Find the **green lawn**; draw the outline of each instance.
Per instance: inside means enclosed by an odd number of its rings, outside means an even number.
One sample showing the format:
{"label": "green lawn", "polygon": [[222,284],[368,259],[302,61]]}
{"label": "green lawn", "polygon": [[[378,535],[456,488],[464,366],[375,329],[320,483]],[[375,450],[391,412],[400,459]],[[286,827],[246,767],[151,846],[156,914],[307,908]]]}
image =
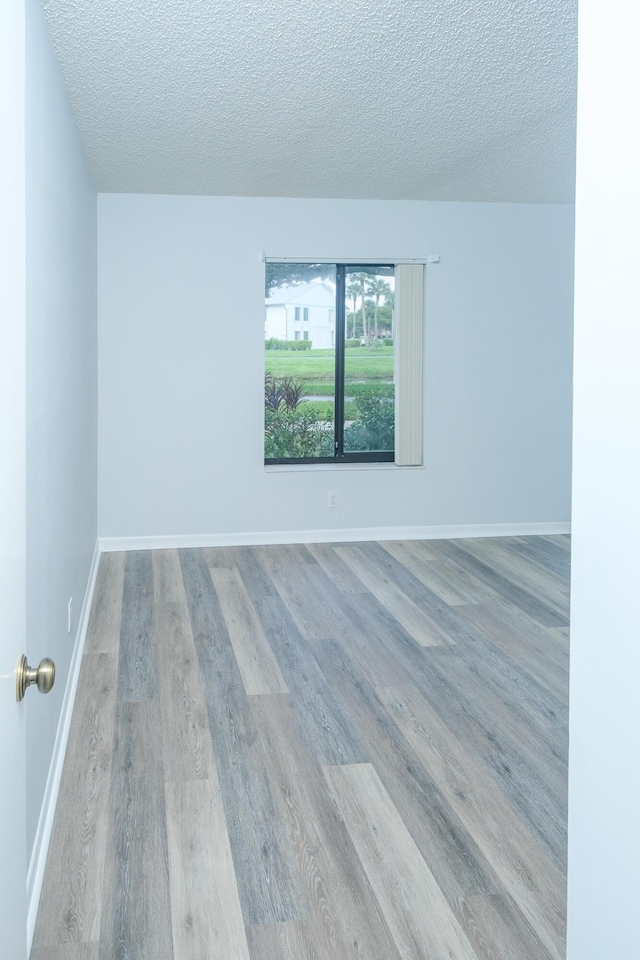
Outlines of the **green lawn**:
{"label": "green lawn", "polygon": [[[333,398],[334,392],[334,381],[329,382],[313,381],[310,385],[309,392],[316,396]],[[372,382],[351,382],[347,377],[347,396],[351,397],[355,397],[371,393]],[[376,380],[374,382],[376,394],[390,396],[394,396],[394,386],[392,382]]]}
{"label": "green lawn", "polygon": [[[285,351],[265,350],[265,369],[276,377],[289,376],[307,383],[311,392],[324,395],[325,391],[319,389],[321,384],[329,385],[333,383],[335,374],[335,358],[333,350]],[[393,347],[380,346],[374,349],[364,347],[346,350],[345,367],[346,380],[371,381],[392,381],[394,365]]]}

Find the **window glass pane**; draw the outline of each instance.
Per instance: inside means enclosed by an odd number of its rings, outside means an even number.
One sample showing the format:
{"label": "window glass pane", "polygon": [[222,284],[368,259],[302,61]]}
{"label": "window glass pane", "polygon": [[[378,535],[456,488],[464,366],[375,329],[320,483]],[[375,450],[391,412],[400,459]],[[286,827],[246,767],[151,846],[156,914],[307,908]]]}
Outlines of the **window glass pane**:
{"label": "window glass pane", "polygon": [[[267,262],[265,296],[265,460],[334,457],[335,319],[336,264],[273,263]],[[301,317],[308,321],[301,337],[300,325]]]}
{"label": "window glass pane", "polygon": [[393,316],[395,273],[393,266],[350,265],[346,268],[345,285],[345,369],[344,453],[394,451],[394,371]]}

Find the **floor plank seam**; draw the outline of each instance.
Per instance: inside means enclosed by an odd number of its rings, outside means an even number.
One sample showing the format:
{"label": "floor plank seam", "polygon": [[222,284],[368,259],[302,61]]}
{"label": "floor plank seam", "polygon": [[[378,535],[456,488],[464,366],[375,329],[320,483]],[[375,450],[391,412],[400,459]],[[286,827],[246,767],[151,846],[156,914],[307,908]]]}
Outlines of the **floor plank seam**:
{"label": "floor plank seam", "polygon": [[264,960],[562,960],[565,934],[569,538],[553,536],[459,541],[412,541],[137,551],[101,557],[74,713],[34,939],[32,960],[111,960],[119,955],[152,960],[200,960],[208,956]]}

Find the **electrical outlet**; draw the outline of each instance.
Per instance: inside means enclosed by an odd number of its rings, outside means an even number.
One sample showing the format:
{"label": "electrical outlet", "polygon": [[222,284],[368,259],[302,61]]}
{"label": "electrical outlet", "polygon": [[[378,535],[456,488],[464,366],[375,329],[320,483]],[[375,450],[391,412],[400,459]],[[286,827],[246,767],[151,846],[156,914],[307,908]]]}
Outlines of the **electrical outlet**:
{"label": "electrical outlet", "polygon": [[71,631],[72,625],[73,603],[73,599],[71,596],[68,601],[68,610],[67,627],[69,634]]}
{"label": "electrical outlet", "polygon": [[337,491],[329,491],[327,495],[327,504],[328,508],[337,508],[338,504],[338,495]]}

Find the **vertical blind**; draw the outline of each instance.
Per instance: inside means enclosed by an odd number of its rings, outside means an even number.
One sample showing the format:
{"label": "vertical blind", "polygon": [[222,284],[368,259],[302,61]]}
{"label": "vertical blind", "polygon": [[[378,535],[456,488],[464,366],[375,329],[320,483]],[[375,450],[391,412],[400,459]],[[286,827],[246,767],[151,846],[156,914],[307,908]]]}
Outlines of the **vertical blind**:
{"label": "vertical blind", "polygon": [[423,402],[422,395],[424,264],[396,264],[395,275],[395,328],[394,335],[395,357],[395,463],[401,466],[420,465],[422,461],[422,420]]}

